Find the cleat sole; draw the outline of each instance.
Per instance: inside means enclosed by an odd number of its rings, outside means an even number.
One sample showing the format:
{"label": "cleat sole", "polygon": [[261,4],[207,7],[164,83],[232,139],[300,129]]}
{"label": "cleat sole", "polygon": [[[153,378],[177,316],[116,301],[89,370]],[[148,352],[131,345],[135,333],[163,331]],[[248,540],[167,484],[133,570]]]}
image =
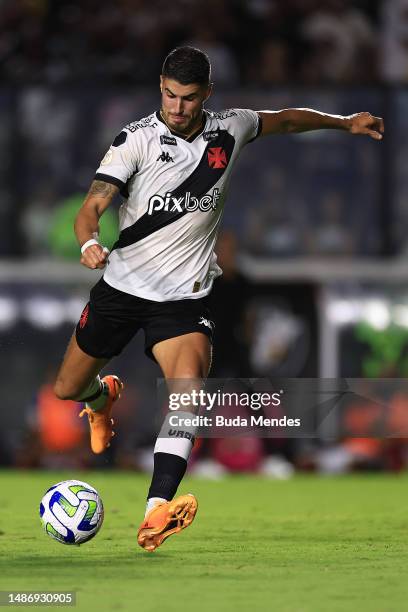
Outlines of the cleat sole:
{"label": "cleat sole", "polygon": [[[188,494],[179,497],[169,503],[166,514],[162,520],[162,524],[156,527],[142,527],[149,520],[149,515],[139,529],[138,536],[138,544],[148,552],[153,552],[157,548],[170,536],[180,532],[191,524],[195,517],[198,507],[197,499],[193,495]],[[155,507],[152,512],[156,509]]]}

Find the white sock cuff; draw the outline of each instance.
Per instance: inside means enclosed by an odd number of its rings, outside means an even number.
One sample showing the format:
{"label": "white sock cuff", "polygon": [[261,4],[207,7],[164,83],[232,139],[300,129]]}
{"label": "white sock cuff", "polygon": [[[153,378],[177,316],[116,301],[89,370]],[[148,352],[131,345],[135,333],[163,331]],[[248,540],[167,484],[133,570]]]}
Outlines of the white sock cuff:
{"label": "white sock cuff", "polygon": [[147,500],[145,512],[145,518],[152,508],[153,508],[158,504],[167,502],[167,500],[163,498],[157,497],[152,497]]}
{"label": "white sock cuff", "polygon": [[190,454],[195,440],[195,435],[198,427],[188,424],[191,419],[196,416],[192,413],[180,411],[176,411],[167,414],[164,421],[156,442],[154,450],[155,453],[166,453],[176,455],[188,460]]}

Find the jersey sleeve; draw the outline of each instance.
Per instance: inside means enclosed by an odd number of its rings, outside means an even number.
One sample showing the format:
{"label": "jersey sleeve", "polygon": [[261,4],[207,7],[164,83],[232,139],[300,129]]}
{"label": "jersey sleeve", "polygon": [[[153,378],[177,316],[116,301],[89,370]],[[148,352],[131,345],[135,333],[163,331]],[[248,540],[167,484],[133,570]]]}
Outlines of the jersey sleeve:
{"label": "jersey sleeve", "polygon": [[232,109],[236,116],[232,116],[231,119],[233,121],[235,130],[240,139],[242,146],[256,139],[262,131],[262,121],[258,113],[250,109]]}
{"label": "jersey sleeve", "polygon": [[138,156],[136,136],[124,128],[116,137],[100,163],[100,165],[96,172],[95,179],[110,183],[115,185],[121,189],[127,182],[138,170]]}

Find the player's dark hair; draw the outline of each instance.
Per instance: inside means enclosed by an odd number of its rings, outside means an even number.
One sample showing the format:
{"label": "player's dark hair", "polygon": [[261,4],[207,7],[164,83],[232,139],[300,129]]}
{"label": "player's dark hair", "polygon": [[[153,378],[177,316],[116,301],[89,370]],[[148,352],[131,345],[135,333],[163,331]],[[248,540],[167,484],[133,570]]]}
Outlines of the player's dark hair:
{"label": "player's dark hair", "polygon": [[163,64],[162,71],[162,76],[175,80],[183,85],[187,85],[195,83],[202,85],[209,85],[211,76],[211,65],[208,55],[199,49],[189,46],[177,47],[169,53],[165,59]]}

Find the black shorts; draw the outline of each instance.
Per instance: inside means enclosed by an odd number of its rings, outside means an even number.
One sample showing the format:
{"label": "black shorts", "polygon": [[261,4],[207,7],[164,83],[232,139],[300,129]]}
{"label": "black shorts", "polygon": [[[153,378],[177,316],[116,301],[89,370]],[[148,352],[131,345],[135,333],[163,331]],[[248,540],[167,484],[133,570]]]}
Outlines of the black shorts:
{"label": "black shorts", "polygon": [[123,349],[141,328],[145,333],[145,354],[155,361],[151,348],[158,342],[171,338],[194,332],[200,332],[206,335],[212,341],[214,325],[207,304],[207,298],[160,302],[148,300],[125,293],[112,287],[101,278],[90,292],[90,300],[84,309],[76,328],[76,337],[79,347],[88,355],[98,358],[110,358],[120,354]]}

